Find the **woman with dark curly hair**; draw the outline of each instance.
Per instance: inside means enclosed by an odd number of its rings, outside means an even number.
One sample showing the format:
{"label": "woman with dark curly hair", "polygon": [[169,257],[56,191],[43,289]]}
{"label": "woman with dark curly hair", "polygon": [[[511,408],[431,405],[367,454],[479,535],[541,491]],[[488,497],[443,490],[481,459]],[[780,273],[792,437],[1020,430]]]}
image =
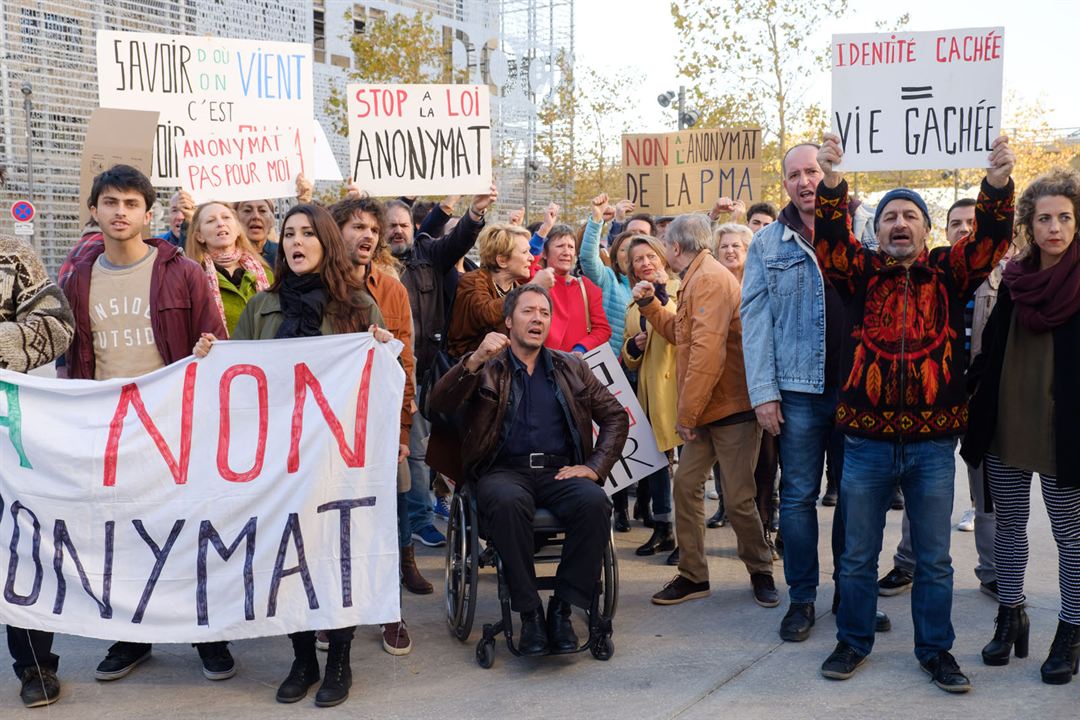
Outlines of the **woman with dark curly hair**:
{"label": "woman with dark curly hair", "polygon": [[998,301],[983,333],[983,352],[972,364],[979,381],[970,405],[970,424],[960,453],[975,466],[983,461],[997,520],[994,547],[999,603],[994,638],[981,652],[987,665],[1006,665],[1012,652],[1021,659],[1028,653],[1029,620],[1024,610],[1024,578],[1028,557],[1027,525],[1030,513],[1030,483],[1037,471],[1058,551],[1061,606],[1057,631],[1041,673],[1045,684],[1066,684],[1076,675],[1080,653],[1080,444],[1075,441],[1080,428],[1080,377],[1075,370],[1080,364],[1080,245],[1077,241],[1077,217],[1080,212],[1080,174],[1058,169],[1036,179],[1017,201],[1016,227],[1029,246],[1006,266]]}

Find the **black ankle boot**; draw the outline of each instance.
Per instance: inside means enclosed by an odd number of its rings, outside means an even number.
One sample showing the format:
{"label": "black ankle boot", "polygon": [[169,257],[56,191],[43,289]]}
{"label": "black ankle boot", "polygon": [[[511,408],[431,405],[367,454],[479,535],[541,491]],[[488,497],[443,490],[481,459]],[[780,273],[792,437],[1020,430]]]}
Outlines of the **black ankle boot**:
{"label": "black ankle boot", "polygon": [[630,525],[626,509],[616,509],[614,512],[614,521],[613,525],[614,531],[624,533],[630,531]]}
{"label": "black ankle boot", "polygon": [[636,549],[635,553],[639,556],[651,556],[660,551],[667,552],[674,550],[675,546],[675,541],[672,529],[672,523],[663,521],[655,521],[652,535],[647,542]]}
{"label": "black ankle boot", "polygon": [[1009,664],[1010,654],[1015,650],[1016,658],[1024,658],[1028,655],[1030,623],[1023,606],[1012,607],[1005,605],[999,605],[999,609],[995,622],[996,627],[994,637],[982,650],[982,657],[985,664],[992,666],[1002,666]]}
{"label": "black ankle boot", "polygon": [[282,703],[294,703],[304,698],[311,686],[318,682],[320,678],[319,667],[316,655],[315,638],[313,632],[290,634],[294,651],[294,659],[290,672],[277,691],[276,700]]}
{"label": "black ankle boot", "polygon": [[1077,675],[1080,658],[1080,626],[1059,620],[1058,627],[1047,659],[1041,667],[1042,679],[1044,683],[1057,685],[1070,683],[1073,675]]}
{"label": "black ankle boot", "polygon": [[728,520],[724,505],[722,499],[717,510],[706,522],[706,527],[712,529],[725,526],[727,524]]}
{"label": "black ankle boot", "polygon": [[570,604],[552,596],[549,601],[546,618],[549,650],[551,654],[566,654],[576,652],[578,645],[578,638],[573,628],[571,617],[572,611]]}
{"label": "black ankle boot", "polygon": [[338,705],[348,699],[352,680],[350,660],[350,654],[351,640],[337,641],[331,636],[323,682],[316,694],[315,705],[321,707],[329,707]]}

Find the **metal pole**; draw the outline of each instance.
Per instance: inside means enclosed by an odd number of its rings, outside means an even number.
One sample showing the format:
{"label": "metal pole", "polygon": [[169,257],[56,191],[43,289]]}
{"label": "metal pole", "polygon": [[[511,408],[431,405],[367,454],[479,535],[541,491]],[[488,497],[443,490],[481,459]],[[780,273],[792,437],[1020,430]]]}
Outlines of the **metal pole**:
{"label": "metal pole", "polygon": [[681,132],[684,128],[685,98],[685,87],[681,85],[679,86],[678,101],[678,128]]}
{"label": "metal pole", "polygon": [[[24,96],[25,129],[27,178],[27,199],[33,202],[34,194],[34,181],[31,120],[32,108],[32,85],[25,81],[20,89]],[[32,233],[29,240],[39,256],[41,252],[38,242],[38,233]]]}
{"label": "metal pole", "polygon": [[531,152],[526,157],[524,168],[523,203],[525,210],[525,215],[523,219],[523,224],[528,226],[529,222],[530,201],[529,200],[530,171],[531,159]]}

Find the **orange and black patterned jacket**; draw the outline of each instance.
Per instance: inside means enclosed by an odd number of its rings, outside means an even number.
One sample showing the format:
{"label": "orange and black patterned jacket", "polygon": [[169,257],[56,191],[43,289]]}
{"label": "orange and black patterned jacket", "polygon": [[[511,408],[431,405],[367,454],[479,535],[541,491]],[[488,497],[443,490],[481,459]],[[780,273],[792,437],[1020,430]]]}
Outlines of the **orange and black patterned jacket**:
{"label": "orange and black patterned jacket", "polygon": [[1006,251],[1012,235],[1014,187],[1012,181],[1001,190],[983,182],[977,202],[973,233],[951,246],[922,252],[909,268],[882,252],[865,249],[851,234],[846,181],[834,189],[818,184],[814,245],[822,271],[840,293],[848,307],[841,390],[837,410],[837,425],[848,434],[887,440],[910,441],[958,436],[965,431],[968,417],[967,398],[964,382],[964,307]]}

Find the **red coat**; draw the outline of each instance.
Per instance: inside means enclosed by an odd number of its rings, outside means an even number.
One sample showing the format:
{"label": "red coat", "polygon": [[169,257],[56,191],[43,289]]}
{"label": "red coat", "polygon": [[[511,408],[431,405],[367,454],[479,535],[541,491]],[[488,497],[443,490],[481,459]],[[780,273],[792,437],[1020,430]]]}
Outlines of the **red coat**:
{"label": "red coat", "polygon": [[[228,337],[223,322],[210,293],[204,271],[198,264],[183,256],[176,247],[163,240],[152,238],[144,241],[157,248],[150,286],[151,323],[157,348],[166,365],[189,356],[201,333],[211,333],[220,338]],[[89,299],[91,276],[94,263],[104,251],[104,244],[89,247],[77,261],[72,275],[63,288],[75,318],[76,332],[67,354],[68,377],[75,379],[94,379],[96,365],[89,311]]]}
{"label": "red coat", "polygon": [[[604,311],[602,301],[602,292],[599,287],[585,277],[556,276],[555,286],[550,290],[553,308],[550,330],[544,345],[550,349],[572,352],[578,344],[587,350],[591,350],[607,342],[611,336],[611,330]],[[587,309],[579,283],[584,283],[588,302]],[[587,318],[591,319],[591,334],[587,328]]]}

